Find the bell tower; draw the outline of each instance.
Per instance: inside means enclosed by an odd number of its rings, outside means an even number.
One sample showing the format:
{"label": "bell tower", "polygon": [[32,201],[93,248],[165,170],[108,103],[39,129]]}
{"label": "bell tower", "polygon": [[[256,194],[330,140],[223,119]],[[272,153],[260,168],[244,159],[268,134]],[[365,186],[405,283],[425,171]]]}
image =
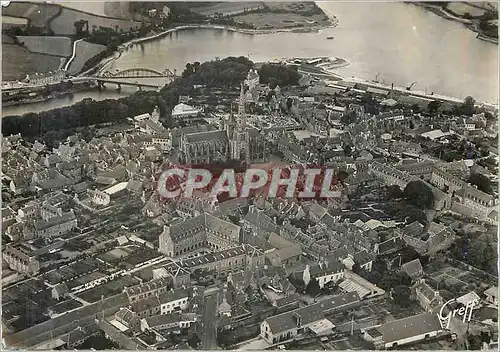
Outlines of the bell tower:
{"label": "bell tower", "polygon": [[249,145],[249,133],[247,129],[246,121],[245,102],[244,86],[245,85],[241,84],[240,95],[238,103],[238,111],[236,125],[234,131],[230,137],[230,159],[239,160],[244,162],[249,163],[250,154]]}

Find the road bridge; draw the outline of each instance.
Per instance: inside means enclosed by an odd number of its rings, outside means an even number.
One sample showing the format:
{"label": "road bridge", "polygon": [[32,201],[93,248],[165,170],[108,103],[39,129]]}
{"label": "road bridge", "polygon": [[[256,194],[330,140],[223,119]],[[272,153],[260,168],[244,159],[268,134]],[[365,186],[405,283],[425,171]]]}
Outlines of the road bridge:
{"label": "road bridge", "polygon": [[[98,85],[102,87],[105,83],[116,84],[119,90],[122,86],[135,86],[139,88],[154,88],[158,89],[163,87],[166,84],[177,78],[176,73],[168,69],[161,71],[161,72],[153,69],[145,68],[133,68],[131,69],[118,70],[115,72],[109,71],[105,71],[95,76],[83,76],[71,79],[73,82],[82,81],[94,81],[98,83]],[[150,78],[166,79],[166,82],[141,82],[140,79],[152,79]],[[129,81],[132,79],[139,79],[135,81]]]}

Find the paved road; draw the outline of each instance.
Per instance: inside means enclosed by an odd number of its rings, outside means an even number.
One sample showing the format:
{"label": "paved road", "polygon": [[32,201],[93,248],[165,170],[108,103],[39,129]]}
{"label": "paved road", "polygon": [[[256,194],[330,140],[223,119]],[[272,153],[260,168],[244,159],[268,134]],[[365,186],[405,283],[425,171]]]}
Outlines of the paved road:
{"label": "paved road", "polygon": [[204,300],[203,323],[203,340],[202,342],[204,350],[214,350],[217,346],[216,336],[217,324],[217,319],[218,295],[218,291],[206,296]]}

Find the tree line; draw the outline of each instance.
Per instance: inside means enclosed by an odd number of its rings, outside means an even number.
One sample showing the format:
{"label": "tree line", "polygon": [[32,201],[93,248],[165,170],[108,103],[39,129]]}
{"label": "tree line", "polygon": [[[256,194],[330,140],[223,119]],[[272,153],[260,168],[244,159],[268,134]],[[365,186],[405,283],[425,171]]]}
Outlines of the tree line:
{"label": "tree line", "polygon": [[188,95],[194,91],[193,85],[204,85],[208,87],[238,87],[246,76],[249,69],[253,66],[253,62],[244,57],[229,57],[222,60],[211,61],[200,64],[197,69],[167,85],[158,92],[154,91],[139,91],[128,97],[117,99],[109,99],[101,101],[95,101],[89,98],[70,106],[37,113],[28,113],[21,116],[7,116],[2,119],[2,134],[6,136],[19,133],[28,140],[36,138],[52,143],[59,133],[73,129],[106,123],[123,121],[128,117],[132,117],[154,109],[158,104],[161,115],[164,119],[166,127],[173,127],[173,122],[171,118],[171,111],[178,102],[179,95]]}

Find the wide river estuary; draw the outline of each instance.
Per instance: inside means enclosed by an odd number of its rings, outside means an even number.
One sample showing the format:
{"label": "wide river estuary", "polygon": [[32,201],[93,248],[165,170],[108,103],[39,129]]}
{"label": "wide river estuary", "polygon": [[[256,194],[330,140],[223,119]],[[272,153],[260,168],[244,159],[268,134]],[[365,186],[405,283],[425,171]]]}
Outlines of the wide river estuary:
{"label": "wide river estuary", "polygon": [[[354,76],[372,80],[377,76],[379,81],[400,86],[407,86],[416,81],[412,89],[463,98],[470,94],[478,100],[498,104],[498,45],[476,39],[476,34],[461,24],[446,20],[415,5],[400,3],[317,2],[327,14],[335,15],[339,22],[337,27],[323,30],[318,33],[292,33],[286,32],[261,35],[249,35],[218,29],[191,29],[179,31],[145,43],[131,47],[109,66],[110,70],[138,67],[155,69],[161,71],[166,68],[181,71],[187,62],[204,61],[231,56],[246,56],[255,62],[272,60],[281,58],[326,56],[343,58],[349,62],[348,66],[338,69],[338,73],[346,77]],[[110,88],[104,91],[79,92],[72,95],[45,102],[4,108],[3,115],[16,115],[70,105],[85,98],[92,98],[97,100],[127,96],[136,89],[125,88],[119,93]],[[334,36],[334,40],[326,40],[330,36]]]}

